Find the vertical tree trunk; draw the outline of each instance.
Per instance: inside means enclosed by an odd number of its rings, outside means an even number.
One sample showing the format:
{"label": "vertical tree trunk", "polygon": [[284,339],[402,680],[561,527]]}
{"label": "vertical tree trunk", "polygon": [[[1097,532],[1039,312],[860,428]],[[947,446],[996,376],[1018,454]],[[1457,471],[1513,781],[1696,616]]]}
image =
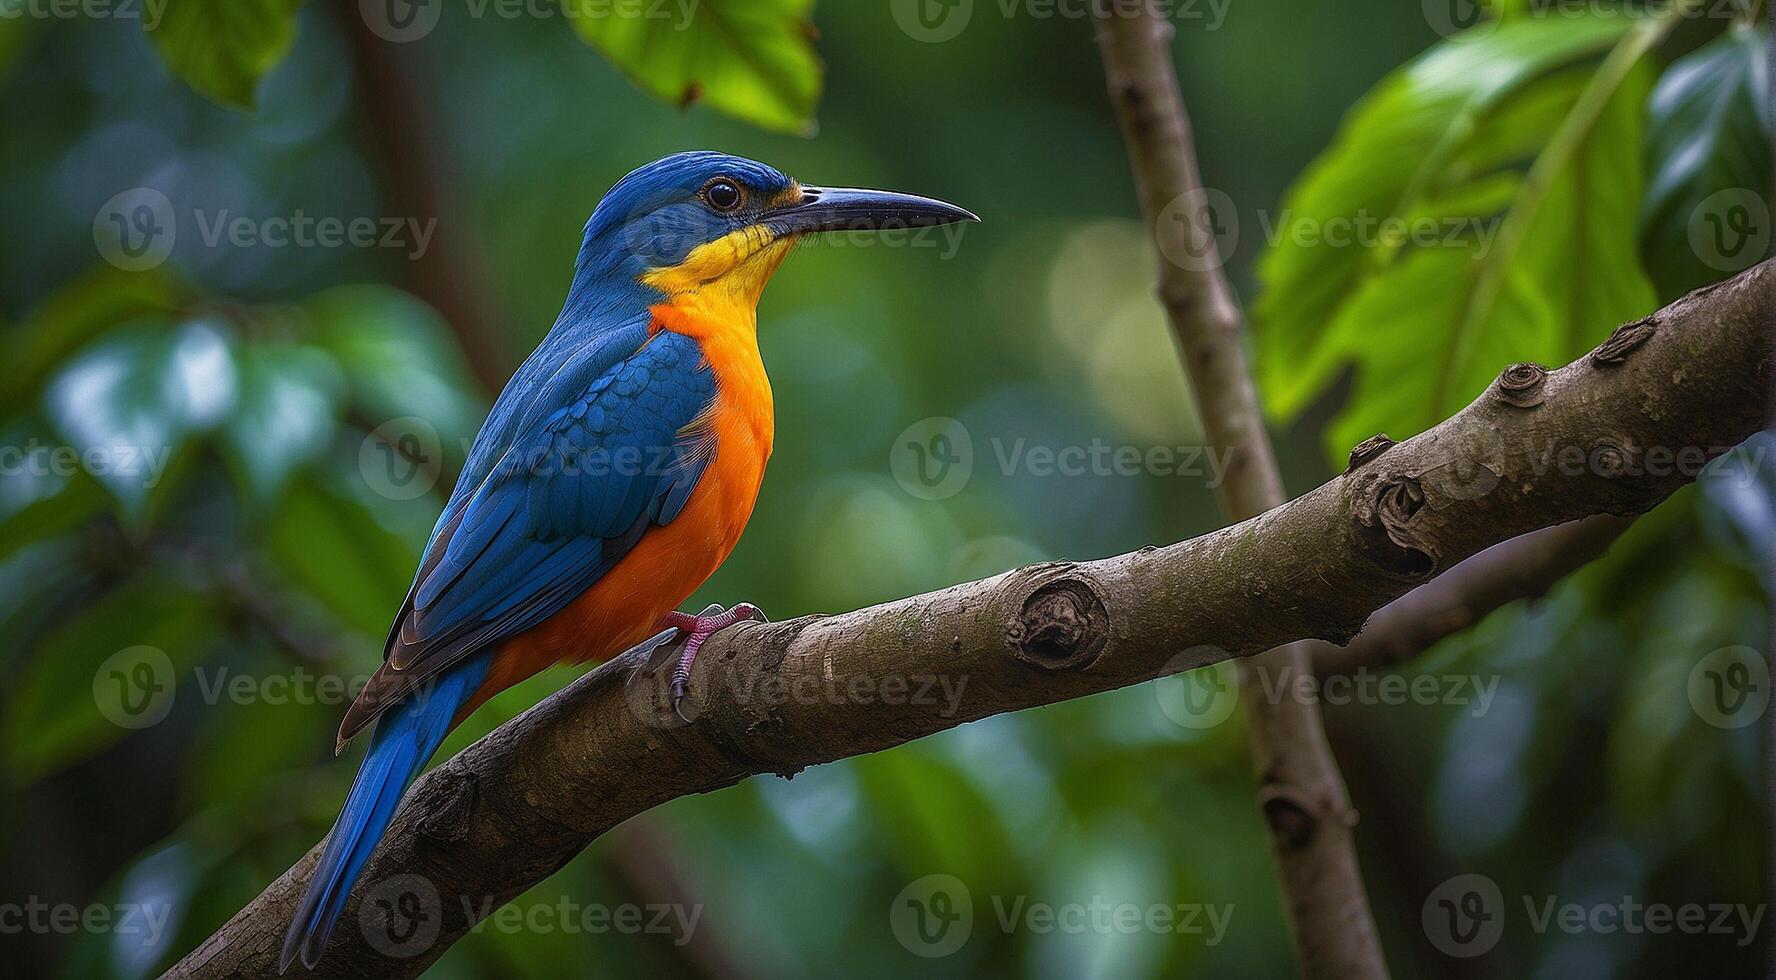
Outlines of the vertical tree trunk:
{"label": "vertical tree trunk", "polygon": [[[1179,344],[1209,444],[1230,454],[1228,472],[1219,492],[1224,516],[1237,522],[1284,503],[1282,484],[1242,346],[1242,314],[1220,266],[1186,116],[1171,59],[1172,26],[1151,6],[1096,0],[1094,14],[1111,97],[1124,132],[1143,213],[1160,255],[1159,292]],[[1293,691],[1302,675],[1312,675],[1309,647],[1297,642],[1238,662],[1241,695],[1260,783],[1259,796],[1283,890],[1297,957],[1304,975],[1316,977],[1384,977],[1386,970],[1351,841],[1355,815],[1329,747],[1316,701],[1267,693]]]}

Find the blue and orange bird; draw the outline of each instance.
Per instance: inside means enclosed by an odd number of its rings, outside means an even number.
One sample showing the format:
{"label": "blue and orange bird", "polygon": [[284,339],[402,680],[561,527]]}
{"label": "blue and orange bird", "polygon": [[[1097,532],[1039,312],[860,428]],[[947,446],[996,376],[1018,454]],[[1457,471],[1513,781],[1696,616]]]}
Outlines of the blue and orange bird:
{"label": "blue and orange bird", "polygon": [[605,660],[665,626],[683,632],[685,641],[671,684],[675,710],[685,695],[691,663],[707,636],[758,611],[744,602],[716,617],[674,612],[728,557],[750,516],[773,445],[773,402],[756,340],[756,304],[768,280],[799,238],[825,231],[933,226],[977,219],[965,210],[937,200],[884,191],[810,188],[761,163],[715,152],[688,152],[664,158],[626,175],[601,201],[585,226],[571,286],[556,324],[505,387],[478,435],[387,638],[383,662],[343,718],[338,747],[375,721],[371,743],[287,935],[279,970],[299,957],[310,969],[318,962],[354,882],[386,829],[405,790],[451,728],[493,695],[559,660]]}

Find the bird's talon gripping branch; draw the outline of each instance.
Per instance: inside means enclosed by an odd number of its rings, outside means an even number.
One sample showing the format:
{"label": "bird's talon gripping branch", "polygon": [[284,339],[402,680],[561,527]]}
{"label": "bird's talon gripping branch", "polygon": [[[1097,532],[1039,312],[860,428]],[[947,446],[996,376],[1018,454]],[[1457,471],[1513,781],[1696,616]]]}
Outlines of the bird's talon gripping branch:
{"label": "bird's talon gripping branch", "polygon": [[674,611],[662,618],[662,626],[679,630],[684,639],[682,652],[675,666],[670,686],[671,701],[674,714],[685,723],[691,722],[680,708],[688,693],[690,672],[696,656],[704,642],[716,633],[741,622],[768,622],[766,615],[754,604],[742,602],[723,612],[719,605],[709,607],[696,615]]}

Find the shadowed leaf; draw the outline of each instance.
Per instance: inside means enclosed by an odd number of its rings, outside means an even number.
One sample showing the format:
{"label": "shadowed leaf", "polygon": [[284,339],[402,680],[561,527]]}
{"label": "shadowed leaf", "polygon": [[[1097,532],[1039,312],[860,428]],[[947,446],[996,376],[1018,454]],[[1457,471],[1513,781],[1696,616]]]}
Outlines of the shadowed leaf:
{"label": "shadowed leaf", "polygon": [[256,82],[287,54],[297,36],[296,13],[303,0],[166,0],[159,21],[144,17],[142,27],[171,70],[196,91],[221,105],[243,109],[253,108]]}
{"label": "shadowed leaf", "polygon": [[1763,195],[1771,174],[1768,65],[1763,31],[1736,26],[1718,39],[1670,65],[1650,98],[1646,138],[1649,184],[1641,212],[1640,243],[1642,257],[1663,298],[1670,299],[1746,267],[1764,256],[1755,232],[1761,222],[1761,244],[1769,243],[1769,203]]}

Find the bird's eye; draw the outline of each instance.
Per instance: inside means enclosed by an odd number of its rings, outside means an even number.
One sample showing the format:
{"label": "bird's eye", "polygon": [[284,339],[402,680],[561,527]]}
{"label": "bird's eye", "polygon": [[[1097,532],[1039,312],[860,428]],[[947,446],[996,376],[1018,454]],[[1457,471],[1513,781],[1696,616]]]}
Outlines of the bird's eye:
{"label": "bird's eye", "polygon": [[718,212],[726,213],[736,210],[742,203],[743,193],[735,182],[727,178],[715,178],[705,185],[701,195],[711,208]]}

